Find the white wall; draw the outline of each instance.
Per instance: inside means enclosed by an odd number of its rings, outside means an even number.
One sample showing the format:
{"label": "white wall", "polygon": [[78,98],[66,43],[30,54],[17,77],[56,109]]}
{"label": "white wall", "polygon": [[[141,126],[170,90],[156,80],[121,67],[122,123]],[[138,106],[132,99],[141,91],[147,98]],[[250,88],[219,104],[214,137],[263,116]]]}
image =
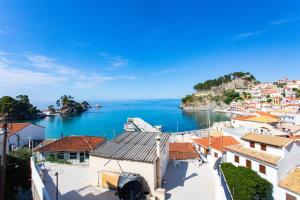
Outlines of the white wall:
{"label": "white wall", "polygon": [[294,142],[287,146],[284,151],[284,157],[280,162],[278,165],[278,180],[280,180],[285,177],[288,173],[290,171],[297,166],[300,166],[300,141],[294,141]]}
{"label": "white wall", "polygon": [[18,134],[20,138],[19,140],[20,144],[20,146],[22,146],[28,145],[28,137],[29,137],[33,140],[44,140],[45,138],[45,131],[43,127],[32,124],[31,124],[26,127],[8,138],[9,144],[15,146],[13,147],[17,147],[18,143]]}
{"label": "white wall", "polygon": [[300,195],[298,194],[292,193],[282,188],[279,188],[279,190],[278,199],[282,200],[286,199],[286,193],[287,193],[297,198],[296,199],[296,200],[300,200]]}
{"label": "white wall", "polygon": [[42,180],[40,176],[39,175],[39,171],[36,167],[33,159],[32,157],[30,162],[31,166],[31,177],[32,185],[34,186],[33,191],[33,200],[51,200],[51,199]]}
{"label": "white wall", "polygon": [[127,172],[139,174],[144,178],[147,184],[144,183],[144,186],[147,191],[148,186],[150,191],[153,194],[156,186],[155,181],[155,164],[153,163],[148,163],[131,161],[123,160],[115,161],[117,160],[109,160],[109,159],[90,156],[89,164],[89,169],[94,175],[93,179],[89,181],[92,183],[90,184],[97,185],[98,185],[98,177],[101,177],[101,171],[109,171],[122,173],[123,172]]}
{"label": "white wall", "polygon": [[266,151],[261,150],[261,143],[259,143],[255,142],[255,148],[251,148],[250,146],[250,142],[249,141],[245,141],[244,144],[244,146],[249,148],[252,149],[259,150],[259,151],[268,153],[278,156],[282,157],[284,156],[284,152],[283,148],[276,147],[268,145],[266,145]]}

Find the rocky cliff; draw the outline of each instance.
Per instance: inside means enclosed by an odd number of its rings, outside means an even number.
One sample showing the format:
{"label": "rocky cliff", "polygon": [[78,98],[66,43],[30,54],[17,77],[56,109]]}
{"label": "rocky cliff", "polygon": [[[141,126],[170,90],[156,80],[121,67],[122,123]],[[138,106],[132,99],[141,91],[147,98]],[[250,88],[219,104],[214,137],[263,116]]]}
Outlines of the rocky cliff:
{"label": "rocky cliff", "polygon": [[181,107],[186,110],[205,110],[209,109],[214,110],[221,110],[225,108],[233,101],[243,100],[243,99],[248,97],[249,94],[245,93],[241,94],[241,91],[246,90],[250,88],[256,84],[256,80],[254,76],[249,73],[235,72],[212,80],[208,80],[203,83],[199,83],[194,86],[195,91],[192,95],[188,95],[182,99]]}

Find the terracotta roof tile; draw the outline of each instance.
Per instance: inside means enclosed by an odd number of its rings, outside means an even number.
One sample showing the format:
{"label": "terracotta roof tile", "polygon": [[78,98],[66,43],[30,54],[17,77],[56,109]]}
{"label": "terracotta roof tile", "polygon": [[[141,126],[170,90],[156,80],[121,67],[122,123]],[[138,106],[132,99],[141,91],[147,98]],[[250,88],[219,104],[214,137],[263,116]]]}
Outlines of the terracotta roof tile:
{"label": "terracotta roof tile", "polygon": [[[214,149],[218,150],[219,151],[223,151],[224,153],[224,147],[231,145],[240,144],[240,143],[231,136],[222,136],[218,137],[211,137],[210,140],[210,146]],[[206,138],[193,139],[194,142],[198,144],[204,148],[208,148],[209,144],[209,140],[208,137]]]}
{"label": "terracotta roof tile", "polygon": [[269,164],[276,166],[280,160],[281,158],[280,156],[276,156],[271,154],[256,150],[247,148],[242,146],[243,145],[231,145],[233,146],[228,146],[224,148],[228,151],[233,152],[246,156],[250,157],[257,160],[262,161]]}
{"label": "terracotta roof tile", "polygon": [[89,136],[67,136],[62,139],[56,140],[56,141],[49,144],[38,149],[37,150],[37,151],[46,152],[58,152],[62,151],[69,152],[88,151],[90,151],[94,149],[98,144],[104,142],[105,140],[104,138]]}
{"label": "terracotta roof tile", "polygon": [[255,133],[248,133],[242,137],[243,140],[256,142],[270,145],[278,147],[283,147],[288,144],[292,140],[288,138],[276,136],[268,135],[259,134]]}
{"label": "terracotta roof tile", "polygon": [[283,188],[284,189],[297,194],[300,195],[300,168],[296,168],[294,169],[288,173],[288,175],[279,182],[279,186]]}
{"label": "terracotta roof tile", "polygon": [[265,116],[277,119],[280,118],[276,115],[274,115],[266,112],[260,111],[258,111],[254,112],[261,116]]}
{"label": "terracotta roof tile", "polygon": [[192,144],[190,143],[184,142],[186,143],[170,143],[169,146],[169,157],[170,159],[179,160],[192,159],[199,158],[199,156],[196,152]]}

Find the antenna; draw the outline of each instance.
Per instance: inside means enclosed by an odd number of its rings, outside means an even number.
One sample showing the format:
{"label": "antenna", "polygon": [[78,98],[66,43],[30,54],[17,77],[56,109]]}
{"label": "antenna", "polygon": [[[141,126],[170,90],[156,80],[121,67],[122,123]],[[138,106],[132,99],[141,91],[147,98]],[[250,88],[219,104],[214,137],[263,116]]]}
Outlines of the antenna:
{"label": "antenna", "polygon": [[177,121],[177,133],[178,131],[178,119]]}
{"label": "antenna", "polygon": [[210,131],[210,111],[208,108],[207,112],[208,120],[208,144],[209,142],[208,147],[210,149],[211,144]]}

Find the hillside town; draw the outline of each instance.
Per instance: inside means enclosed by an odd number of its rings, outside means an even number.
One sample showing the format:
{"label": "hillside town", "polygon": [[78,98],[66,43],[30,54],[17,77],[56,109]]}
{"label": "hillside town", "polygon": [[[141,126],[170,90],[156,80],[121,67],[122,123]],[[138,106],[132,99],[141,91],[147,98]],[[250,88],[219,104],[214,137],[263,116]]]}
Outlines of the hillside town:
{"label": "hillside town", "polygon": [[[60,139],[53,140],[45,139],[44,127],[30,123],[10,123],[3,127],[0,141],[3,148],[5,132],[7,138],[6,153],[8,154],[24,147],[28,147],[33,154],[30,161],[31,173],[31,195],[34,200],[43,200],[59,199],[63,200],[76,199],[88,200],[97,199],[113,200],[118,199],[156,199],[160,200],[169,199],[180,200],[184,198],[189,199],[257,199],[300,200],[300,101],[299,97],[300,81],[291,81],[287,79],[282,79],[275,83],[259,83],[252,87],[236,90],[242,94],[248,93],[249,98],[242,101],[234,101],[225,109],[219,112],[229,112],[233,114],[230,120],[208,124],[208,128],[191,131],[166,133],[162,127],[153,126],[139,118],[129,118],[124,126],[124,132],[111,140],[104,138],[92,136],[66,136],[62,134]],[[241,173],[252,174],[248,176],[232,176],[235,169],[237,174]],[[238,183],[253,181],[253,185],[242,185]],[[207,110],[208,122],[211,111]]]}

